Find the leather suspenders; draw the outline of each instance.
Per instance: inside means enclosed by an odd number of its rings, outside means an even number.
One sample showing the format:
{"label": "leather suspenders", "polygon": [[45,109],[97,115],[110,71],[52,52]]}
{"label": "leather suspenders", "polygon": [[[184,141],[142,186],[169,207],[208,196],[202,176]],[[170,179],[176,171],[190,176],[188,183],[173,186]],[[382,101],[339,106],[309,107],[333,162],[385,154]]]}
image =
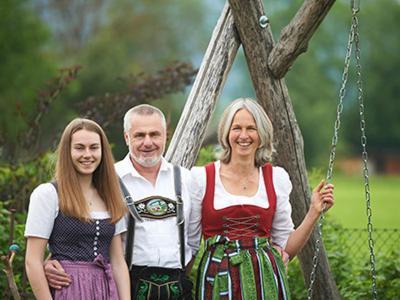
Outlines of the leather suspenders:
{"label": "leather suspenders", "polygon": [[124,195],[124,198],[130,213],[129,212],[128,221],[128,225],[126,238],[125,245],[125,257],[129,270],[131,267],[132,257],[132,253],[134,236],[135,218],[131,216],[134,215],[134,212],[131,212],[132,209],[136,211],[133,205],[133,200],[129,192],[126,187],[121,178],[119,178],[119,181],[121,189]]}
{"label": "leather suspenders", "polygon": [[[174,165],[173,172],[174,170],[174,185],[176,197],[177,219],[178,232],[179,236],[180,250],[180,257],[181,269],[185,271],[185,249],[184,218],[184,211],[182,197],[182,191],[181,172],[180,167]],[[134,236],[135,222],[137,221],[141,222],[142,219],[135,206],[133,199],[130,194],[125,185],[121,179],[119,179],[121,188],[127,205],[130,213],[128,219],[128,227],[126,239],[125,256],[126,261],[129,269],[131,268],[132,262],[132,254],[133,250]]]}
{"label": "leather suspenders", "polygon": [[185,268],[185,250],[184,219],[184,210],[182,196],[181,187],[182,187],[180,167],[176,165],[174,165],[174,182],[175,192],[177,199],[177,224],[179,228],[179,234],[180,250],[181,268],[184,272]]}

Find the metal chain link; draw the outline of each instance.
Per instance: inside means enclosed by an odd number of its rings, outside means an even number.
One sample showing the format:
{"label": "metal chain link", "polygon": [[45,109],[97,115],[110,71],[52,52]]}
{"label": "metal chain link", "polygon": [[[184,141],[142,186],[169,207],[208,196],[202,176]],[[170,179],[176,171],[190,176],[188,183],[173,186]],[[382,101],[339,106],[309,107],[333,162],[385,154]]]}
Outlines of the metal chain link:
{"label": "metal chain link", "polygon": [[[346,87],[348,79],[348,75],[351,57],[352,49],[355,33],[355,27],[359,24],[355,24],[352,18],[352,22],[348,40],[345,58],[345,64],[344,69],[342,75],[342,80],[341,87],[339,93],[339,99],[337,107],[336,116],[336,120],[334,126],[334,132],[331,144],[331,148],[330,152],[328,168],[326,178],[326,183],[330,183],[332,178],[333,172],[333,168],[336,155],[336,150],[341,122],[341,116],[343,109],[343,100],[345,96],[346,92]],[[318,238],[315,242],[314,248],[314,254],[312,260],[312,270],[310,274],[310,281],[308,291],[308,300],[312,300],[314,282],[315,282],[316,273],[320,249],[320,245],[322,238],[322,229],[324,218],[324,212],[322,212],[318,222],[317,230],[318,234]],[[353,18],[355,15],[357,11],[353,10]]]}
{"label": "metal chain link", "polygon": [[[331,181],[336,152],[336,147],[338,139],[338,135],[340,126],[340,120],[343,109],[343,101],[345,94],[353,42],[355,43],[356,72],[360,120],[361,139],[364,183],[367,215],[368,221],[367,225],[368,235],[368,242],[370,254],[370,260],[372,279],[372,299],[377,299],[376,272],[374,249],[374,241],[372,235],[373,230],[371,202],[369,180],[367,145],[367,140],[365,128],[365,119],[361,71],[359,30],[357,14],[359,10],[359,2],[352,1],[352,22],[347,47],[344,70],[342,76],[342,83],[339,94],[339,102],[337,108],[337,112],[332,141],[328,168],[326,178],[327,183]],[[320,249],[320,245],[322,237],[322,227],[324,219],[324,213],[322,213],[318,223],[318,237],[315,243],[315,249],[312,262],[313,266],[310,276],[310,285],[308,289],[308,299],[311,300],[313,292],[313,285],[315,281],[316,271]]]}
{"label": "metal chain link", "polygon": [[372,279],[372,299],[377,299],[376,272],[375,262],[374,247],[374,241],[372,235],[373,230],[372,221],[371,199],[370,195],[369,176],[368,166],[367,141],[365,126],[366,124],[365,119],[363,95],[362,80],[361,74],[360,49],[359,30],[357,17],[354,13],[353,18],[353,22],[355,25],[355,47],[356,69],[357,81],[358,97],[360,120],[361,140],[362,152],[363,168],[364,182],[367,218],[368,242],[370,254],[370,263]]}

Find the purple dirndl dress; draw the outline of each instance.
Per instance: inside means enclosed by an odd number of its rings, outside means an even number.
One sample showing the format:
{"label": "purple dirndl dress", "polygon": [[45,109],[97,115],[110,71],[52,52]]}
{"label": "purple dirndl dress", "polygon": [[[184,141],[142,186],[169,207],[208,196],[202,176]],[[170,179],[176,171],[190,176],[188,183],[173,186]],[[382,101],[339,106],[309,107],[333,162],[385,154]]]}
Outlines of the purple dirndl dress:
{"label": "purple dirndl dress", "polygon": [[58,260],[62,265],[65,271],[71,276],[72,282],[69,286],[58,290],[52,290],[53,298],[57,300],[65,299],[84,300],[118,300],[118,294],[109,261],[109,253],[111,242],[115,232],[115,225],[110,223],[108,219],[96,219],[90,222],[84,222],[72,217],[65,216],[61,211],[55,219],[53,230],[48,242],[52,258]]}

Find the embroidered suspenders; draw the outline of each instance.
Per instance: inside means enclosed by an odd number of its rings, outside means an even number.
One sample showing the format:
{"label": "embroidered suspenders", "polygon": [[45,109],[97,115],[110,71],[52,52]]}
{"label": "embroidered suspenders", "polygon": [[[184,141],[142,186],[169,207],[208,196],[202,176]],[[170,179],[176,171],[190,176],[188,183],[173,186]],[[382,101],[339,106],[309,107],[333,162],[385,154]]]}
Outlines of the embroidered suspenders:
{"label": "embroidered suspenders", "polygon": [[134,238],[134,230],[135,222],[137,221],[141,222],[143,217],[153,219],[161,219],[176,216],[179,235],[180,249],[180,261],[182,270],[185,270],[185,246],[184,223],[184,212],[181,191],[181,184],[182,186],[180,167],[174,165],[174,185],[176,200],[174,200],[161,196],[155,196],[147,197],[138,201],[134,202],[130,194],[122,180],[120,178],[120,186],[130,213],[128,221],[128,227],[125,252],[126,256],[126,261],[129,268],[131,268],[132,260],[132,253]]}

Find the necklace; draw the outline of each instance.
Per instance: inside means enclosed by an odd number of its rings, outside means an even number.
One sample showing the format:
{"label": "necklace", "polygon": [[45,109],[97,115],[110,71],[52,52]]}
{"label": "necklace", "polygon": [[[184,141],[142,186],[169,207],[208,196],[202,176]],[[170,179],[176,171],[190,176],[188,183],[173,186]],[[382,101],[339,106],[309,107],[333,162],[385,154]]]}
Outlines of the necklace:
{"label": "necklace", "polygon": [[247,190],[249,185],[249,177],[245,177],[241,180],[240,181],[240,186],[241,186],[243,190]]}
{"label": "necklace", "polygon": [[247,193],[247,190],[251,188],[253,185],[253,183],[256,183],[256,179],[258,176],[258,169],[251,170],[247,172],[239,172],[237,171],[241,168],[233,168],[229,167],[226,165],[222,165],[221,168],[220,174],[221,178],[225,178],[226,179],[228,183],[226,184],[234,186],[231,188],[238,190],[238,189]]}
{"label": "necklace", "polygon": [[88,190],[84,195],[84,197],[88,205],[88,206],[92,206],[93,204],[93,199],[95,199],[95,194],[93,190]]}

